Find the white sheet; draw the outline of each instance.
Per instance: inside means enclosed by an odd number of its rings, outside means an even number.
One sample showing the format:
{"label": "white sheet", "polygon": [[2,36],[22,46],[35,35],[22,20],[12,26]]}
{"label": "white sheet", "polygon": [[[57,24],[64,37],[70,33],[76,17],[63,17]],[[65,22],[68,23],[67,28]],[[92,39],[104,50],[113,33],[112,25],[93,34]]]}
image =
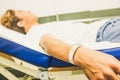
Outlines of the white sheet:
{"label": "white sheet", "polygon": [[[32,42],[28,37],[25,36],[27,35],[22,34],[12,30],[6,28],[2,26],[0,26],[0,37],[3,37],[4,38],[12,41],[20,44],[32,49],[40,52],[44,52],[39,46],[39,45],[34,44],[33,40]],[[83,45],[89,48],[94,49],[101,49],[102,47],[102,49],[106,48],[119,47],[120,47],[120,43],[116,43],[104,42],[99,42],[97,43],[93,41],[89,42],[82,42]],[[100,26],[104,24],[105,22],[105,20],[100,21],[96,22],[95,22],[89,25],[92,26]],[[93,31],[91,31],[90,35],[89,34],[86,38],[86,40],[92,37],[93,37],[94,40],[95,36],[91,36],[93,34],[97,32],[95,31],[94,30],[96,28],[92,29]],[[80,23],[81,24],[77,23],[73,23],[73,21],[69,21],[70,23],[75,24],[80,26],[82,24]],[[63,23],[64,25],[64,20]],[[57,23],[59,23],[58,21]],[[66,21],[65,22],[66,24]]]}

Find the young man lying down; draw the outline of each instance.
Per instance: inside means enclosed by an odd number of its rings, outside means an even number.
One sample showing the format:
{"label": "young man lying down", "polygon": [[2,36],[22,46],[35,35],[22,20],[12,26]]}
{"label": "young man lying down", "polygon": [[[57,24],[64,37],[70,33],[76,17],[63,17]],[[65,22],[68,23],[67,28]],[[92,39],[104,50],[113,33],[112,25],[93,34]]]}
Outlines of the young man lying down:
{"label": "young man lying down", "polygon": [[[39,18],[35,15],[32,13],[28,11],[14,10],[9,10],[2,16],[1,20],[1,24],[6,27],[17,31],[23,33],[27,35],[31,35],[31,39],[36,40],[35,42],[39,44],[46,52],[52,56],[70,63],[74,64],[83,69],[88,79],[93,80],[120,80],[120,78],[116,75],[119,75],[120,73],[120,62],[112,56],[107,54],[101,53],[103,52],[96,51],[86,48],[81,45],[72,45],[69,43],[80,43],[84,37],[85,36],[87,36],[91,31],[92,30],[85,27],[81,29],[81,26],[80,28],[76,26],[76,29],[75,26],[66,26],[66,24],[63,28],[63,25],[59,24],[60,26],[50,24],[50,26],[40,26],[43,24],[39,24]],[[118,18],[116,19],[114,19],[107,22],[106,23],[104,26],[97,28],[96,29],[98,33],[95,35],[93,36],[96,36],[96,41],[107,41],[120,42],[120,36],[119,38],[120,32],[120,19]],[[81,31],[83,30],[84,34],[87,29],[86,35],[85,33],[84,35]],[[71,40],[70,42],[68,41]]]}

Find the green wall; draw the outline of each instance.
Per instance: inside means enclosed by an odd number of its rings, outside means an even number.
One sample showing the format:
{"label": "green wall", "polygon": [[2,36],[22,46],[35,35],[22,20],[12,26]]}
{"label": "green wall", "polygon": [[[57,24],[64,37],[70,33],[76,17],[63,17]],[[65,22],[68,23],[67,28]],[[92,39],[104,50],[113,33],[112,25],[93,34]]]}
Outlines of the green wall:
{"label": "green wall", "polygon": [[120,16],[120,8],[117,8],[113,9],[102,10],[96,11],[89,11],[77,12],[73,13],[59,14],[56,16],[57,15],[50,16],[40,17],[39,19],[39,23],[42,23],[40,24],[54,21],[58,21],[57,20],[58,17],[60,21],[71,20],[84,19],[91,18],[104,17],[116,16]]}

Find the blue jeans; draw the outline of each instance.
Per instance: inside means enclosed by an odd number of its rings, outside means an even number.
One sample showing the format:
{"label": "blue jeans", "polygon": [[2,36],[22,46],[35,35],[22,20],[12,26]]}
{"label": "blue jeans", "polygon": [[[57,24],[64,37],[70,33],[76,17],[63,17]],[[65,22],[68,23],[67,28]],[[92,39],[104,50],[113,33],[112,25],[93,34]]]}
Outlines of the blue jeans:
{"label": "blue jeans", "polygon": [[120,42],[120,17],[116,18],[115,18],[108,21],[98,30],[98,33],[96,38],[96,42],[105,41],[116,42]]}

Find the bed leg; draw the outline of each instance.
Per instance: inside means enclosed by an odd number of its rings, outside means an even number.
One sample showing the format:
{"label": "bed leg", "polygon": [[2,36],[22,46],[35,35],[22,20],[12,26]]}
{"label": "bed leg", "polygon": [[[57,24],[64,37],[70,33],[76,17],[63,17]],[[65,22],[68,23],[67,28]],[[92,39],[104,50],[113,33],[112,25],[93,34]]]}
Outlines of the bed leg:
{"label": "bed leg", "polygon": [[49,75],[47,70],[41,70],[38,72],[38,76],[40,80],[49,80]]}
{"label": "bed leg", "polygon": [[0,65],[0,73],[8,79],[11,80],[19,80],[19,79],[7,70],[3,67]]}

